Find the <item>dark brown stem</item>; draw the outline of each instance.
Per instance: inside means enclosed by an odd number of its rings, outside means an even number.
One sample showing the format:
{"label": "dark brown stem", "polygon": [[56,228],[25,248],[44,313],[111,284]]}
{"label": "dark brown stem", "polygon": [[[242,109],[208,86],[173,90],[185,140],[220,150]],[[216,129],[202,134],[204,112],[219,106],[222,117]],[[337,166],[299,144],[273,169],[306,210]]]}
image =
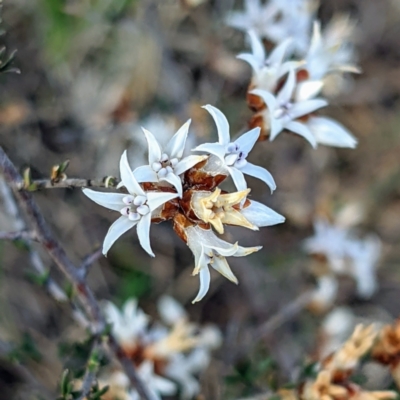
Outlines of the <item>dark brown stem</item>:
{"label": "dark brown stem", "polygon": [[34,191],[43,189],[66,188],[72,188],[95,187],[101,187],[105,188],[110,187],[115,187],[119,182],[118,178],[111,177],[105,177],[101,179],[92,179],[70,178],[56,182],[55,182],[50,179],[42,179],[34,180],[30,181],[28,187],[24,181],[20,181],[13,184],[14,188],[18,190],[28,189],[30,191]]}
{"label": "dark brown stem", "polygon": [[[81,303],[91,323],[92,332],[96,335],[101,335],[105,330],[106,326],[106,322],[97,301],[84,276],[68,257],[65,251],[54,236],[41,213],[39,208],[33,198],[32,194],[25,190],[17,190],[24,181],[4,151],[0,146],[0,169],[4,176],[6,181],[12,188],[19,204],[21,208],[25,213],[33,231],[34,231],[38,240],[58,267],[75,288],[77,297]],[[130,379],[132,384],[144,400],[154,400],[154,398],[137,374],[136,369],[130,359],[128,359],[113,336],[109,333],[109,345],[110,349],[121,364],[125,372]]]}
{"label": "dark brown stem", "polygon": [[84,257],[83,261],[80,267],[80,272],[86,277],[91,267],[102,255],[102,249],[97,249],[92,253]]}
{"label": "dark brown stem", "polygon": [[30,231],[22,230],[23,231],[11,232],[0,232],[0,240],[12,240],[10,241],[19,240],[29,241],[32,240],[37,240],[35,233]]}

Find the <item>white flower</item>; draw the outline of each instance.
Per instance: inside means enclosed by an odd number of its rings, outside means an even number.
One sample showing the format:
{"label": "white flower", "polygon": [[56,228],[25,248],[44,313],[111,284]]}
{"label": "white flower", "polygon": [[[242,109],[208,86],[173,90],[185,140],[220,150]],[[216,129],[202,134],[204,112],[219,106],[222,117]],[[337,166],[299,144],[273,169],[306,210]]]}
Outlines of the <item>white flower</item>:
{"label": "white flower", "polygon": [[182,197],[182,184],[180,175],[206,158],[203,156],[191,155],[182,159],[191,120],[188,120],[176,133],[170,140],[163,150],[159,143],[152,133],[144,128],[142,128],[148,143],[148,155],[149,165],[141,166],[134,170],[134,175],[138,182],[156,182],[165,181],[175,187],[180,197]]}
{"label": "white flower", "polygon": [[269,121],[270,135],[270,141],[274,140],[279,133],[286,129],[295,133],[305,138],[315,148],[317,144],[316,138],[306,123],[297,121],[298,118],[305,116],[329,104],[326,100],[321,98],[298,101],[294,98],[294,94],[296,86],[296,79],[294,70],[291,70],[284,85],[275,98],[273,94],[266,91],[256,89],[250,92],[261,97],[267,105],[267,109],[263,113],[265,121]]}
{"label": "white flower", "polygon": [[287,50],[292,40],[290,39],[285,40],[273,49],[267,58],[266,55],[264,45],[255,32],[254,30],[248,31],[250,39],[253,54],[247,53],[238,54],[237,58],[241,59],[249,63],[253,70],[254,76],[253,74],[252,86],[257,87],[255,88],[273,92],[274,91],[279,80],[282,77],[292,69],[304,64],[301,62],[283,62],[287,56]]}
{"label": "white flower", "polygon": [[130,194],[97,192],[89,189],[83,189],[84,194],[98,204],[109,209],[120,212],[121,216],[110,227],[104,240],[102,253],[106,255],[109,249],[120,236],[130,229],[137,225],[137,231],[140,244],[145,251],[152,256],[154,256],[150,244],[149,232],[151,223],[151,212],[163,204],[177,197],[177,193],[153,192],[145,192],[135,178],[127,160],[126,150],[121,157],[120,164],[120,171],[122,184]]}
{"label": "white flower", "polygon": [[123,348],[133,348],[136,346],[137,342],[145,333],[149,322],[149,318],[137,305],[137,299],[131,299],[125,303],[121,312],[112,302],[105,302],[103,309],[107,322],[112,325],[112,331],[118,342]]}
{"label": "white flower", "polygon": [[173,325],[179,321],[183,320],[187,318],[187,313],[183,307],[180,303],[170,296],[164,295],[159,300],[157,304],[158,312],[164,323],[168,325]]}
{"label": "white flower", "polygon": [[224,114],[216,108],[210,105],[207,105],[203,107],[210,113],[214,120],[217,127],[219,141],[216,143],[206,143],[198,146],[192,151],[200,151],[207,152],[216,156],[221,160],[234,182],[238,191],[246,190],[247,186],[243,173],[257,178],[263,181],[270,187],[271,191],[276,190],[276,184],[271,174],[265,169],[250,163],[246,159],[249,153],[252,149],[260,134],[260,128],[252,129],[241,136],[232,143],[230,137],[229,124]]}
{"label": "white flower", "polygon": [[240,212],[249,222],[253,224],[257,227],[263,227],[270,226],[282,223],[285,221],[285,217],[284,217],[275,211],[261,203],[251,200],[249,206],[242,208]]}
{"label": "white flower", "polygon": [[337,278],[333,275],[325,275],[318,278],[317,283],[317,287],[312,294],[311,304],[319,310],[325,310],[331,307],[336,299],[338,290],[338,283]]}
{"label": "white flower", "polygon": [[203,229],[198,226],[189,226],[185,231],[187,238],[187,244],[193,253],[195,258],[195,268],[192,275],[199,274],[200,280],[200,288],[198,294],[192,303],[198,302],[205,296],[208,291],[210,283],[210,276],[209,265],[229,280],[237,284],[238,280],[232,272],[227,262],[225,257],[229,256],[240,257],[248,255],[261,249],[262,246],[251,247],[249,248],[242,247],[237,244],[231,244],[218,238],[211,229]]}
{"label": "white flower", "polygon": [[261,37],[265,37],[265,33],[266,27],[274,22],[278,15],[279,9],[277,5],[270,3],[266,5],[261,4],[260,0],[244,0],[245,11],[236,11],[229,13],[226,19],[227,25],[243,31],[253,30]]}

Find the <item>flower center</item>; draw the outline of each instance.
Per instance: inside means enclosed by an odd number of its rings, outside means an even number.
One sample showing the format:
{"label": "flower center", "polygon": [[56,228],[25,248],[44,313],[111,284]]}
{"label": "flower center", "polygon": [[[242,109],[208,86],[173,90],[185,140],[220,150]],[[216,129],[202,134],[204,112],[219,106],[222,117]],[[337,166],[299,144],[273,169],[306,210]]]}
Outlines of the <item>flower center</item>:
{"label": "flower center", "polygon": [[227,152],[225,156],[225,164],[228,166],[233,166],[237,168],[241,168],[245,166],[247,162],[246,158],[248,154],[240,149],[240,146],[236,143],[230,143],[227,147]]}
{"label": "flower center", "polygon": [[170,159],[168,155],[165,153],[163,153],[159,161],[152,164],[152,168],[157,174],[159,178],[164,178],[168,173],[173,172],[174,172],[174,167],[178,164],[179,160],[175,158]]}
{"label": "flower center", "polygon": [[132,221],[136,221],[140,220],[142,216],[146,215],[150,212],[150,208],[147,204],[147,197],[142,195],[126,195],[122,200],[126,206],[120,210],[121,214],[127,217]]}
{"label": "flower center", "polygon": [[288,102],[285,103],[281,104],[279,108],[278,108],[274,111],[273,115],[275,119],[280,119],[286,116],[289,116],[289,112],[291,109],[294,103]]}

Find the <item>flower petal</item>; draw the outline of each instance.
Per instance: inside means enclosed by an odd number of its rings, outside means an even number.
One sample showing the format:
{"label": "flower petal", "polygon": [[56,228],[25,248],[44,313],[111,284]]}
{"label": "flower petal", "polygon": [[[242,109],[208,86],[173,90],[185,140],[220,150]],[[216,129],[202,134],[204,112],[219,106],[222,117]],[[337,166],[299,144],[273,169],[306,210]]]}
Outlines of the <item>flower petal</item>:
{"label": "flower petal", "polygon": [[264,47],[259,37],[254,30],[249,30],[248,33],[250,39],[252,51],[254,56],[261,66],[264,62],[266,57]]}
{"label": "flower petal", "polygon": [[286,81],[284,85],[280,91],[277,96],[278,103],[281,104],[285,104],[289,102],[291,100],[296,83],[296,79],[295,72],[292,68],[292,70],[290,70]]}
{"label": "flower petal", "polygon": [[295,96],[297,102],[302,102],[306,100],[308,100],[314,97],[320,93],[322,89],[324,84],[322,80],[310,80],[308,81],[300,82],[297,87]]}
{"label": "flower petal", "polygon": [[188,133],[189,127],[191,123],[191,118],[186,123],[182,125],[182,126],[169,141],[165,148],[165,153],[169,155],[170,159],[175,158],[181,159],[182,158]]}
{"label": "flower petal", "polygon": [[295,121],[291,121],[286,124],[285,123],[285,128],[303,137],[311,144],[313,148],[317,148],[317,142],[312,132],[308,127],[308,126],[302,123]]}
{"label": "flower petal", "polygon": [[107,233],[103,243],[103,247],[102,251],[105,256],[108,251],[117,239],[127,231],[136,225],[138,223],[135,221],[130,221],[126,216],[121,216],[111,225]]}
{"label": "flower petal", "polygon": [[165,177],[160,180],[165,181],[169,183],[173,186],[174,186],[177,191],[180,198],[182,198],[183,191],[181,178],[173,173],[174,172],[169,172]]}
{"label": "flower petal", "polygon": [[293,120],[306,115],[310,113],[328,105],[328,101],[324,99],[310,99],[312,100],[308,100],[297,103],[294,103],[293,106],[290,111],[290,115]]}
{"label": "flower petal", "polygon": [[273,94],[267,91],[258,89],[256,89],[249,92],[251,94],[253,94],[262,98],[266,104],[268,108],[268,110],[273,112],[277,107],[277,100]]}
{"label": "flower petal", "polygon": [[258,62],[258,61],[254,55],[246,53],[242,53],[238,55],[237,54],[236,58],[240,59],[248,63],[252,68],[255,74],[259,72],[261,67]]}
{"label": "flower petal", "polygon": [[247,184],[243,174],[242,169],[240,169],[233,167],[228,167],[228,171],[233,180],[236,187],[238,191],[241,191],[247,189]]}
{"label": "flower petal", "polygon": [[206,152],[212,154],[216,156],[223,161],[224,161],[224,157],[226,153],[226,151],[225,146],[220,144],[221,143],[205,143],[200,145],[193,149],[191,150],[194,151],[199,151]]}
{"label": "flower petal", "polygon": [[236,277],[233,273],[225,257],[218,256],[214,256],[214,261],[211,265],[213,268],[226,278],[236,284],[238,284],[238,280]]}
{"label": "flower petal", "polygon": [[230,141],[230,137],[229,124],[224,114],[218,109],[217,108],[210,105],[206,105],[202,107],[205,108],[211,115],[212,116],[217,127],[219,142],[219,144],[223,145],[227,145]]}
{"label": "flower petal", "polygon": [[146,166],[141,166],[137,168],[133,171],[133,173],[135,177],[138,182],[158,182],[159,180],[157,174],[149,165],[144,165]]}
{"label": "flower petal", "polygon": [[204,267],[200,269],[199,274],[200,282],[200,286],[199,291],[196,297],[192,302],[192,304],[197,302],[201,300],[207,293],[209,289],[210,283],[210,272],[208,266],[204,266]]}
{"label": "flower petal", "polygon": [[284,217],[270,208],[261,203],[251,200],[250,202],[250,206],[246,207],[241,210],[241,214],[250,222],[259,227],[262,227],[274,225],[282,223],[285,221],[285,217]]}
{"label": "flower petal", "polygon": [[102,206],[112,210],[119,211],[125,206],[122,200],[126,195],[121,193],[110,193],[94,191],[86,188],[82,190],[84,194],[96,203]]}
{"label": "flower petal", "polygon": [[148,145],[148,155],[149,165],[151,165],[155,162],[157,162],[161,159],[162,153],[162,152],[161,148],[157,140],[151,132],[142,127],[142,129],[145,135]]}
{"label": "flower petal", "polygon": [[269,63],[272,65],[277,64],[275,65],[280,65],[282,64],[286,54],[288,48],[292,43],[293,39],[292,38],[288,38],[282,42],[277,46],[273,49],[268,58]]}
{"label": "flower petal", "polygon": [[147,200],[147,204],[151,210],[149,211],[153,211],[163,204],[179,196],[178,195],[177,193],[159,192],[152,192],[148,191],[150,192],[146,192]]}
{"label": "flower petal", "polygon": [[332,119],[325,117],[311,117],[308,121],[307,125],[313,134],[316,140],[316,142],[325,145],[346,148],[355,148],[357,145],[357,139],[343,126],[336,121]]}
{"label": "flower petal", "polygon": [[238,246],[238,250],[237,251],[234,255],[234,257],[241,257],[246,256],[253,253],[258,251],[262,249],[262,246],[246,247]]}
{"label": "flower petal", "polygon": [[180,175],[200,162],[205,160],[208,156],[204,155],[191,155],[182,159],[178,162],[174,168],[174,171],[176,175]]}
{"label": "flower petal", "polygon": [[234,143],[238,145],[240,149],[240,151],[243,151],[248,154],[252,149],[254,146],[260,135],[260,131],[261,131],[259,127],[257,127],[240,136],[238,139],[236,139]]}
{"label": "flower petal", "polygon": [[139,184],[136,180],[130,167],[127,158],[127,151],[125,150],[121,157],[120,162],[120,170],[121,180],[123,184],[126,188],[130,194],[138,194],[143,195],[145,194],[143,190]]}
{"label": "flower petal", "polygon": [[263,181],[270,187],[272,193],[276,188],[276,185],[274,180],[271,174],[265,169],[259,166],[257,166],[251,163],[247,162],[245,166],[240,169],[242,173],[252,176],[259,179]]}
{"label": "flower petal", "polygon": [[143,216],[142,216],[140,220],[137,225],[137,232],[139,240],[141,246],[150,256],[155,257],[155,256],[151,248],[150,241],[150,233],[151,217],[151,213],[149,213]]}

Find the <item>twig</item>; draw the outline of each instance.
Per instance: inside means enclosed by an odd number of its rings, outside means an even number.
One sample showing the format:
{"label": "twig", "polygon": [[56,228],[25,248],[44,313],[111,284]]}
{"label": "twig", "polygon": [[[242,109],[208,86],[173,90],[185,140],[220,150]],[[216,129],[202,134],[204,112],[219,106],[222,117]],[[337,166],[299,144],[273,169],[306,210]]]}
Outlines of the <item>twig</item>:
{"label": "twig", "polygon": [[89,271],[91,266],[102,256],[102,249],[97,249],[97,250],[90,254],[85,257],[84,258],[82,263],[80,267],[80,272],[84,275],[82,276],[86,277]]}
{"label": "twig", "polygon": [[[12,188],[21,208],[25,213],[40,242],[58,267],[72,284],[76,290],[76,295],[83,307],[91,323],[92,332],[99,335],[105,332],[106,322],[96,299],[91,289],[77,267],[73,264],[60,244],[55,238],[47,224],[31,194],[25,190],[18,190],[17,187],[22,184],[22,179],[15,167],[2,148],[0,146],[0,167],[6,180]],[[144,400],[154,400],[154,397],[140,379],[132,362],[124,353],[115,339],[111,334],[108,334],[110,350],[114,353],[115,357],[119,360],[125,372],[130,379],[132,384]]]}
{"label": "twig", "polygon": [[94,340],[87,364],[86,369],[85,375],[84,375],[81,387],[81,393],[77,400],[85,400],[90,393],[93,384],[96,379],[97,373],[99,368],[99,364],[97,359],[101,346],[101,336],[95,336]]}
{"label": "twig", "polygon": [[42,189],[67,188],[97,187],[101,187],[105,188],[110,187],[115,187],[120,182],[117,178],[109,176],[101,179],[89,179],[73,178],[69,178],[55,182],[50,179],[46,179],[30,180],[28,187],[24,181],[20,181],[13,184],[16,189],[19,190],[27,189],[30,191],[34,191]]}
{"label": "twig", "polygon": [[32,240],[36,240],[36,238],[35,233],[30,231],[22,230],[23,231],[9,232],[0,232],[0,240],[12,240],[10,241],[21,240],[28,241]]}

